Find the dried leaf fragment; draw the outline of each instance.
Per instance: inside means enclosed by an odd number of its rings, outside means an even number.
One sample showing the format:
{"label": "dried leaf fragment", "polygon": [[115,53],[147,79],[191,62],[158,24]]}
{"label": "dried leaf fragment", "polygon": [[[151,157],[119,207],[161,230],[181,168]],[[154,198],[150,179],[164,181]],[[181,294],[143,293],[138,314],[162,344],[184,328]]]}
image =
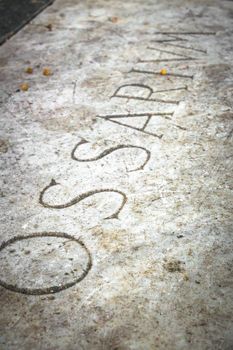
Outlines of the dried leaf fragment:
{"label": "dried leaf fragment", "polygon": [[48,31],[52,31],[53,27],[52,29],[52,24],[51,23],[45,26],[48,30]]}

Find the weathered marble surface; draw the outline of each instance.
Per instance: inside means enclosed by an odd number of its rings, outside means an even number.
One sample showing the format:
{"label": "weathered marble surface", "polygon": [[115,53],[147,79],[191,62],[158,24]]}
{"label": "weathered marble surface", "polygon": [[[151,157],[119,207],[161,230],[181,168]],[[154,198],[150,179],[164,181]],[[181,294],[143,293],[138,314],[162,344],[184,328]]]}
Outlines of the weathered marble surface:
{"label": "weathered marble surface", "polygon": [[[1,349],[29,350],[34,349],[59,350],[95,349],[174,350],[186,349],[205,350],[229,350],[233,348],[232,201],[232,144],[233,2],[208,0],[92,1],[58,0],[23,30],[0,48],[1,104],[0,150],[1,154],[1,232],[0,271]],[[174,37],[155,34],[159,32],[185,33],[169,43]],[[43,67],[50,67],[54,75],[45,78],[42,73]],[[28,92],[17,91],[22,82],[29,82]],[[146,112],[152,115],[145,129],[139,130],[147,120]],[[24,71],[29,66],[34,67],[33,75],[27,75]],[[111,115],[128,117],[109,120],[102,118]],[[167,76],[158,74],[163,67],[167,69]],[[136,84],[121,89],[117,92],[120,87],[129,84]],[[29,235],[35,238],[18,239]],[[144,90],[142,84],[151,87]],[[90,143],[80,143],[84,139]]]}

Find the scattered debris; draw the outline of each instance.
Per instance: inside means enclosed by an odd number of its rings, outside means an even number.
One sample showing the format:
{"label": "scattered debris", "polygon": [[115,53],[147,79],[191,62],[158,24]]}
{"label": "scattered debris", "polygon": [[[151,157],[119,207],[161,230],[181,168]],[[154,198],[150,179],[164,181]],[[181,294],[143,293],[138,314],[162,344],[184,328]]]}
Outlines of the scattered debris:
{"label": "scattered debris", "polygon": [[27,83],[22,83],[20,86],[20,90],[23,91],[28,91],[29,87],[29,84]]}
{"label": "scattered debris", "polygon": [[28,255],[32,252],[29,250],[25,250],[24,253],[26,255]]}
{"label": "scattered debris", "polygon": [[184,272],[184,269],[181,264],[182,264],[182,262],[178,260],[174,259],[169,259],[171,260],[167,261],[163,264],[163,267],[169,272]]}
{"label": "scattered debris", "polygon": [[33,68],[31,67],[26,67],[28,68],[24,71],[28,74],[32,74],[33,72]]}
{"label": "scattered debris", "polygon": [[189,248],[188,253],[189,256],[192,256],[193,252],[191,248]]}
{"label": "scattered debris", "polygon": [[189,277],[186,271],[185,273],[184,271],[183,276],[184,281],[189,281]]}
{"label": "scattered debris", "polygon": [[44,76],[48,76],[52,75],[52,72],[50,68],[44,68],[43,70],[43,74]]}
{"label": "scattered debris", "polygon": [[160,70],[160,74],[163,75],[167,75],[167,70],[164,68]]}
{"label": "scattered debris", "polygon": [[52,31],[53,27],[52,29],[52,24],[49,24],[45,26],[48,30],[48,31]]}
{"label": "scattered debris", "polygon": [[0,153],[6,153],[8,150],[8,145],[6,141],[5,140],[1,140],[0,138]]}
{"label": "scattered debris", "polygon": [[117,18],[119,17],[114,16],[112,17],[110,17],[110,21],[113,23],[117,23],[119,19]]}

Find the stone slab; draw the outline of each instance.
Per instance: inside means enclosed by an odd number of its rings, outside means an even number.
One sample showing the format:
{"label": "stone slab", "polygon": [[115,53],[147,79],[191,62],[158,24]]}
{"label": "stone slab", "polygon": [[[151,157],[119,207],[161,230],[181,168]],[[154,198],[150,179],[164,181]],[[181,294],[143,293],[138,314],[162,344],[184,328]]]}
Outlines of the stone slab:
{"label": "stone slab", "polygon": [[[1,196],[0,225],[1,229],[0,268],[1,349],[17,350],[131,349],[136,350],[231,350],[233,345],[232,262],[232,111],[233,73],[232,54],[233,2],[212,0],[91,1],[58,0],[0,48],[1,104]],[[28,67],[33,68],[32,74],[25,73]],[[23,82],[29,88],[22,92]]]}

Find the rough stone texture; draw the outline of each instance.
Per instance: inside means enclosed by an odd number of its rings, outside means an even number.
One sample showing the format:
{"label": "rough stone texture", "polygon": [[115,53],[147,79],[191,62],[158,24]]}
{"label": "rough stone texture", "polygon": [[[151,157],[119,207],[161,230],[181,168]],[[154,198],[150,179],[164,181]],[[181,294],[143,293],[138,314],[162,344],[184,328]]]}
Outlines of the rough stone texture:
{"label": "rough stone texture", "polygon": [[[1,232],[0,271],[1,349],[24,350],[130,349],[135,350],[229,350],[233,348],[232,195],[232,141],[233,5],[232,1],[212,0],[94,1],[58,0],[17,35],[0,48],[1,110],[0,150],[1,154]],[[139,131],[147,120],[146,113],[171,113],[152,116],[144,130]],[[174,38],[157,32],[187,33]],[[17,90],[25,81],[30,85],[27,92]],[[126,116],[111,121],[102,117],[111,115]],[[48,66],[53,74],[45,77],[41,71]],[[33,75],[24,73],[28,66],[33,67]],[[148,85],[155,92],[146,100],[152,91],[141,86]],[[166,75],[158,74],[162,68],[168,70]],[[81,278],[83,272],[84,278],[71,286],[75,279]],[[137,84],[129,86],[116,90],[125,84]]]}

